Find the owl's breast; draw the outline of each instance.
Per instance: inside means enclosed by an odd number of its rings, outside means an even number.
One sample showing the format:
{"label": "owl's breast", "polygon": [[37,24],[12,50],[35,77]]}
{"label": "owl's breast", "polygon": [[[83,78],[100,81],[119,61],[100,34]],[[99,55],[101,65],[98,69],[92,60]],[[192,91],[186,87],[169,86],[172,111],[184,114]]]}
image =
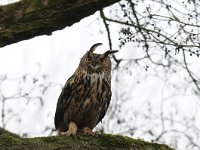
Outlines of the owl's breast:
{"label": "owl's breast", "polygon": [[110,101],[111,95],[110,87],[109,83],[105,77],[104,74],[98,75],[100,74],[93,74],[86,76],[85,82],[90,82],[86,88],[85,86],[85,92],[81,100],[82,102],[82,113],[84,122],[85,122],[89,123],[91,128],[93,128],[98,123],[100,116],[102,116],[107,109]]}
{"label": "owl's breast", "polygon": [[[104,99],[106,98],[101,96],[104,96],[102,95],[108,93],[110,89],[110,87],[109,83],[105,77],[104,74],[98,74],[94,73],[94,74],[87,75],[85,81],[85,82],[89,82],[89,84],[85,84],[89,86],[85,87],[85,88],[88,93],[89,99],[94,103],[98,103]],[[84,102],[87,103],[87,102],[88,101]]]}
{"label": "owl's breast", "polygon": [[105,78],[108,77],[104,74],[98,74],[95,73],[91,74],[82,74],[81,78],[74,78],[74,82],[76,80],[77,85],[72,88],[73,92],[70,97],[69,99],[69,103],[66,109],[65,114],[65,122],[67,123],[71,121],[71,120],[77,123],[77,125],[81,128],[85,126],[89,126],[92,130],[97,124],[104,116],[110,102],[111,97],[111,93],[110,82],[107,80],[111,78]]}

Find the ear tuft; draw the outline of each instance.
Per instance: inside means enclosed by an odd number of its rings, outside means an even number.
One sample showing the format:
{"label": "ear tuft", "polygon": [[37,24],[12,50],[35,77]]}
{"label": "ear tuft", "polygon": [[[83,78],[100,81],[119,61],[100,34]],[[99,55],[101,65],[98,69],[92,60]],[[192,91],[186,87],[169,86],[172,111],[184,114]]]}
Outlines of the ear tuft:
{"label": "ear tuft", "polygon": [[111,54],[113,54],[119,51],[117,50],[110,50],[106,51],[103,55],[104,58],[110,55]]}
{"label": "ear tuft", "polygon": [[102,43],[97,43],[93,45],[88,52],[91,53],[93,53],[98,46],[102,45]]}

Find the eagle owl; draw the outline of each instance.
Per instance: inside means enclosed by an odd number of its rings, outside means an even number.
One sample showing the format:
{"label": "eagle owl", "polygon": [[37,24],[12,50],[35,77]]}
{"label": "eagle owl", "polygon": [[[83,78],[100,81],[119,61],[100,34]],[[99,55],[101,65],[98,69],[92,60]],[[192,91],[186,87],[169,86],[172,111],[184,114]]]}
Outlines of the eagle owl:
{"label": "eagle owl", "polygon": [[92,131],[92,130],[104,117],[109,105],[111,98],[111,63],[109,55],[118,52],[109,50],[103,54],[99,54],[93,53],[97,46],[101,45],[101,43],[97,43],[92,46],[81,59],[78,67],[74,73],[67,81],[63,88],[57,103],[57,106],[54,119],[55,127],[59,134],[68,136],[73,135],[80,131],[93,136],[96,136],[96,133]]}

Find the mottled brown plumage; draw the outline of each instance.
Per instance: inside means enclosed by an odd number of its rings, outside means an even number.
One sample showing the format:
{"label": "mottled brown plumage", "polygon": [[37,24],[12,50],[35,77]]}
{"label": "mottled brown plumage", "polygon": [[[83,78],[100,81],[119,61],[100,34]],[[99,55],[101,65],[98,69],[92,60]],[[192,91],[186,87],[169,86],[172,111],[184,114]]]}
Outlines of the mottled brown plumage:
{"label": "mottled brown plumage", "polygon": [[96,135],[92,130],[104,117],[109,105],[111,98],[111,62],[109,58],[109,55],[114,53],[118,51],[108,51],[103,54],[97,54],[93,53],[97,46],[101,45],[101,42],[93,45],[90,49],[81,59],[79,66],[71,77],[67,81],[62,91],[58,100],[57,105],[54,122],[56,128],[60,134],[69,135],[74,135],[78,131],[82,131],[87,134]]}

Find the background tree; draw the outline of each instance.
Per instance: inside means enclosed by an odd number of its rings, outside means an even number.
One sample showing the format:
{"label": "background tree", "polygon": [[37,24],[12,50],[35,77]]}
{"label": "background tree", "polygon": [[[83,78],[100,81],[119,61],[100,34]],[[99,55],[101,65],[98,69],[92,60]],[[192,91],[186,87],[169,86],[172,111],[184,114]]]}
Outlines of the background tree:
{"label": "background tree", "polygon": [[[110,12],[101,10],[100,14],[107,33],[110,49],[112,49],[113,38],[112,33],[117,32],[112,29],[113,24],[118,25],[119,48],[135,51],[139,51],[139,57],[132,56],[127,59],[113,57],[116,63],[116,68],[117,72],[127,72],[136,79],[138,75],[142,76],[147,75],[132,84],[143,82],[152,76],[162,81],[160,82],[154,80],[154,84],[162,83],[161,90],[157,91],[161,94],[160,100],[156,102],[157,107],[150,97],[147,101],[144,108],[136,112],[133,110],[126,110],[122,109],[125,103],[133,102],[132,94],[127,92],[132,90],[124,90],[115,92],[115,101],[111,109],[105,124],[119,124],[119,131],[130,135],[149,138],[153,141],[157,141],[169,143],[174,147],[180,149],[200,149],[199,134],[200,134],[199,121],[199,111],[200,79],[198,76],[199,72],[198,66],[199,62],[199,50],[200,46],[199,41],[200,37],[199,14],[199,9],[200,3],[195,1],[177,1],[173,0],[167,1],[158,1],[154,0],[148,1],[136,1],[127,0],[119,2],[117,6],[112,8]],[[180,106],[185,104],[185,100],[187,104],[196,103],[189,108],[195,110],[191,114],[187,114],[188,110],[184,110]],[[111,130],[114,132],[117,130],[103,125],[101,130]],[[132,111],[132,116],[124,117],[123,112]],[[120,75],[116,75],[116,82],[120,82]],[[144,122],[138,124],[140,118]],[[148,71],[146,73],[142,70]]]}

